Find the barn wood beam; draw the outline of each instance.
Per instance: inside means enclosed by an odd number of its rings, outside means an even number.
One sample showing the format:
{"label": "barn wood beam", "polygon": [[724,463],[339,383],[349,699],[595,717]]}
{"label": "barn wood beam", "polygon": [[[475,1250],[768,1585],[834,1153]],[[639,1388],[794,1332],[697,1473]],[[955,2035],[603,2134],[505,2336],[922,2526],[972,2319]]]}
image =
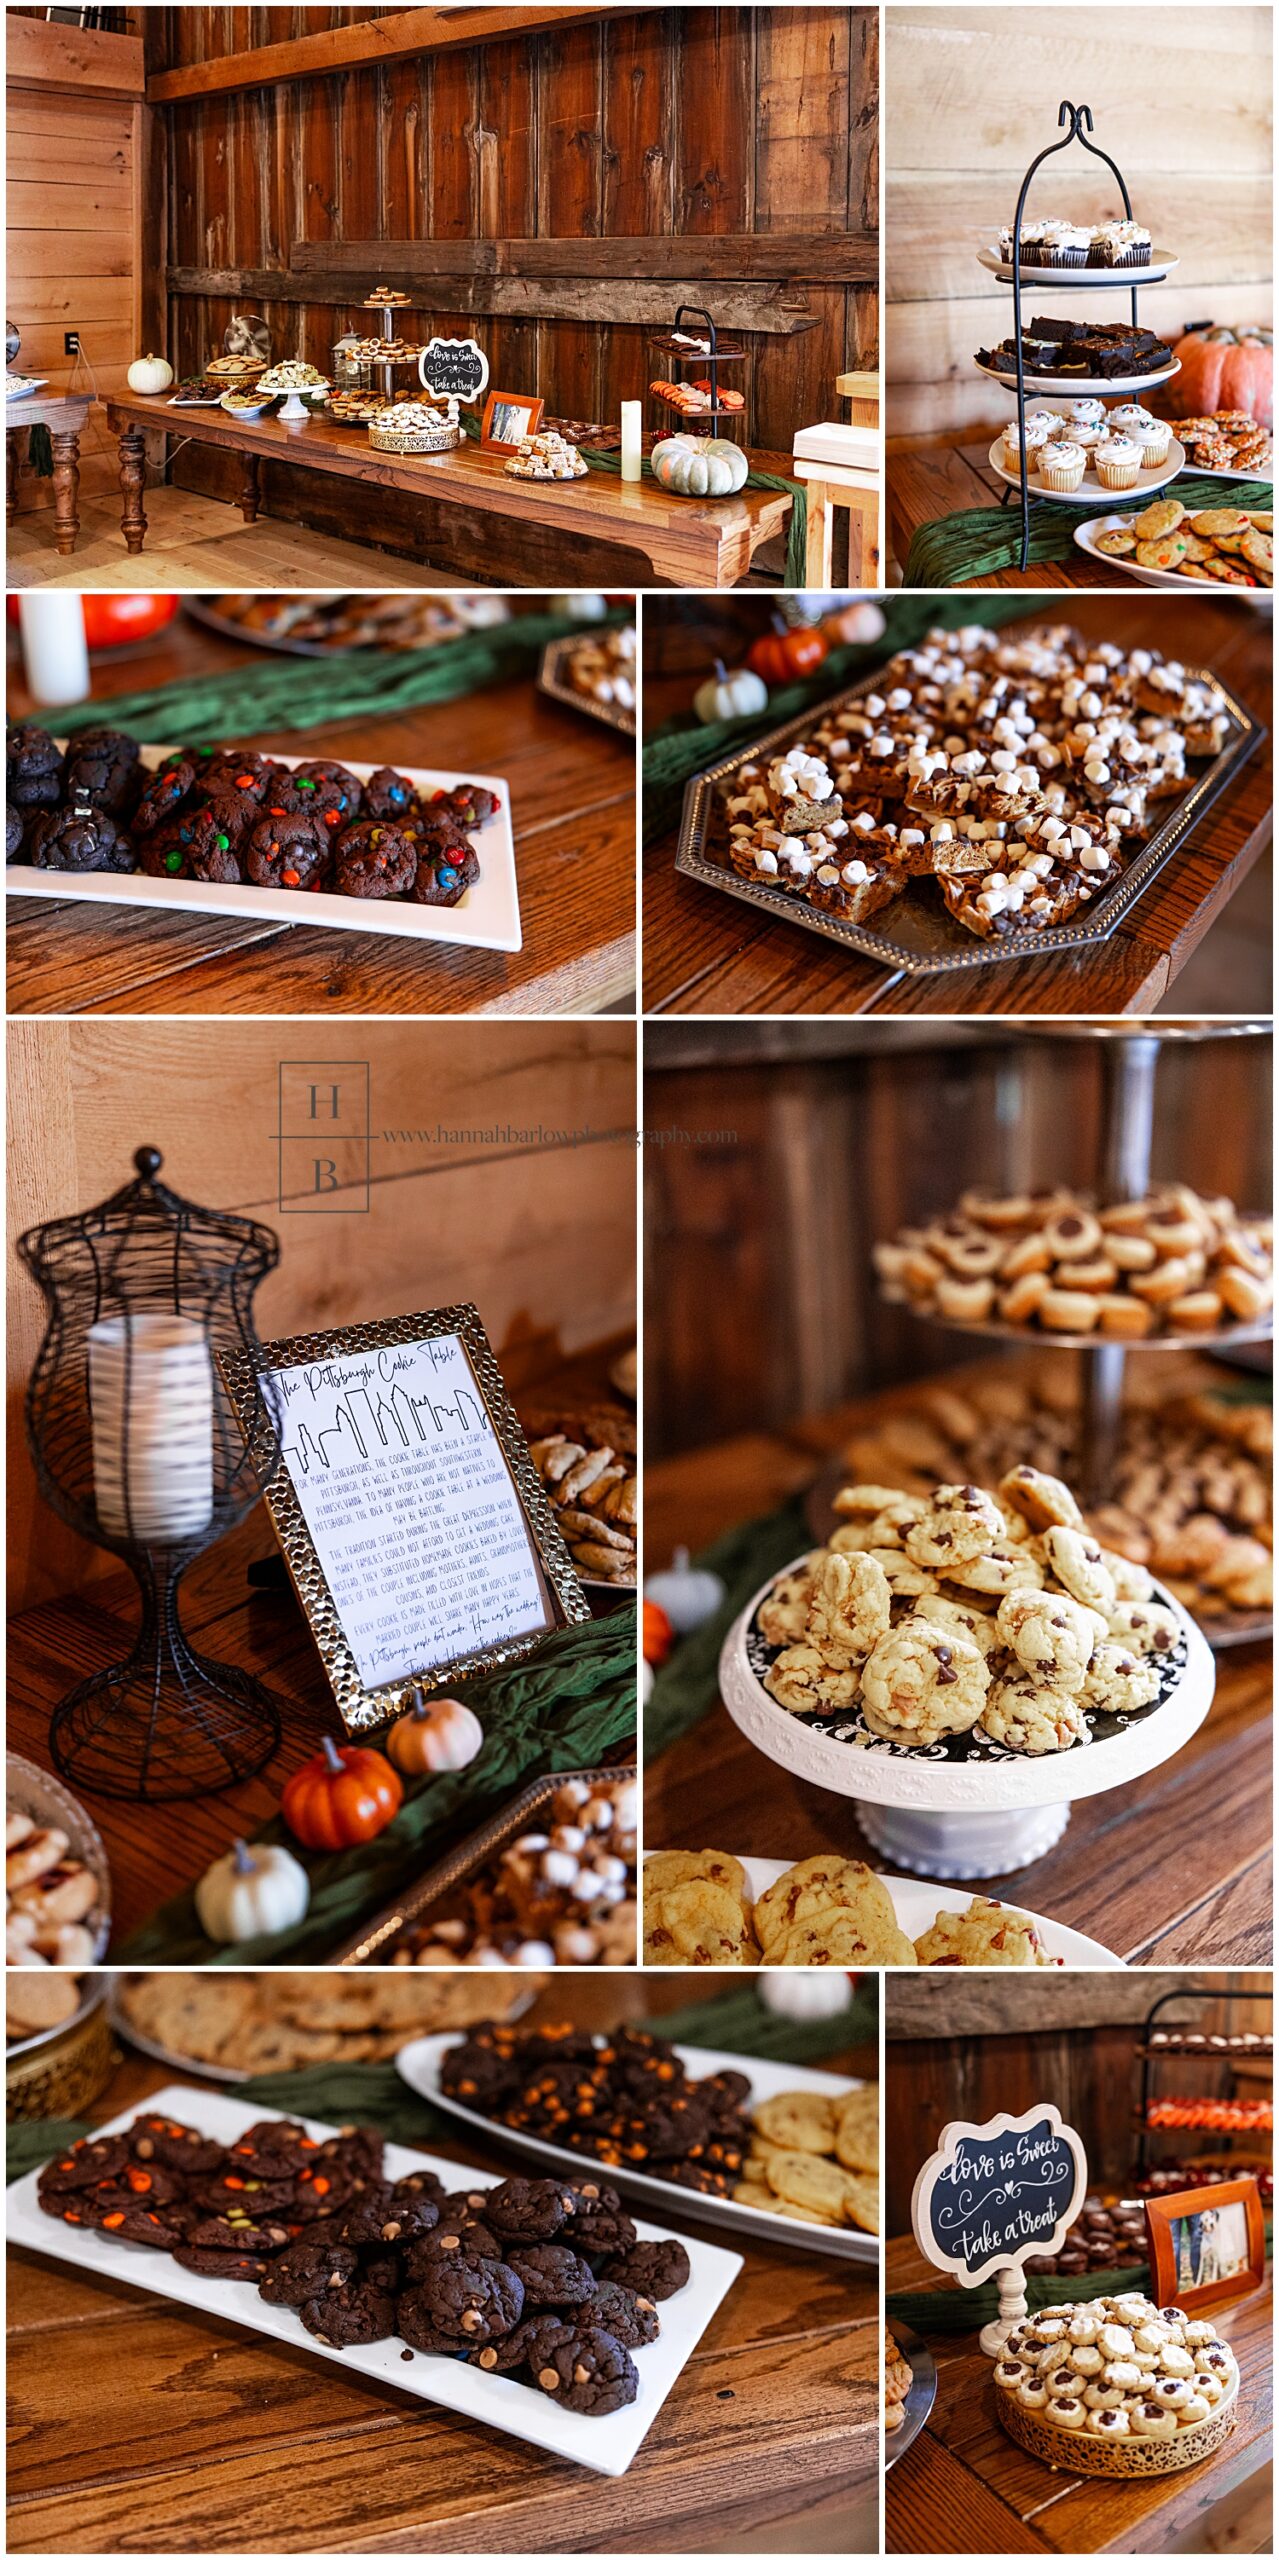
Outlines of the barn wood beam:
{"label": "barn wood beam", "polygon": [[[618,279],[532,280],[491,275],[469,276],[441,268],[436,276],[404,277],[384,267],[378,277],[398,289],[413,287],[415,307],[464,317],[568,321],[653,328],[668,327],[677,302],[698,302],[706,292],[706,278],[682,278],[663,284]],[[324,305],[353,311],[361,302],[363,277],[324,270],[209,269],[174,266],[167,270],[167,288],[173,296],[199,298],[251,298],[255,302]],[[718,326],[773,337],[796,338],[818,324],[799,289],[775,284],[715,284],[715,315]]]}
{"label": "barn wood beam", "polygon": [[423,6],[155,74],[147,80],[147,99],[151,105],[175,105],[235,91],[388,63],[439,50],[550,30],[562,25],[631,13],[657,4],[657,0],[598,0],[598,5],[577,5],[577,0],[562,0],[562,5],[493,7],[486,5]]}
{"label": "barn wood beam", "polygon": [[508,276],[526,280],[546,278],[665,281],[682,279],[693,266],[708,280],[875,285],[878,280],[878,235],[871,230],[836,234],[726,234],[710,236],[616,236],[597,238],[508,238],[488,240],[297,241],[291,247],[290,264],[299,273],[316,270],[365,276],[375,268],[379,279],[393,267],[398,275],[417,278],[443,274]]}

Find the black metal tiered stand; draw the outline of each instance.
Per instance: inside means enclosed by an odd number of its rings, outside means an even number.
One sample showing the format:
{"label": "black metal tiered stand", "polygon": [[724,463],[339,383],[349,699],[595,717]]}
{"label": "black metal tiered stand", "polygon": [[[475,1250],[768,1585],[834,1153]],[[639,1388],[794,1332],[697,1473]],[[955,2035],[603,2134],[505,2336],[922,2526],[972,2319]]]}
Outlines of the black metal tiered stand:
{"label": "black metal tiered stand", "polygon": [[[1228,2050],[1203,2046],[1196,2048],[1153,2048],[1150,2041],[1153,2029],[1161,2022],[1163,2012],[1174,2002],[1198,2001],[1209,2005],[1254,2004],[1264,1999],[1273,2010],[1272,1992],[1243,1992],[1193,1987],[1165,1993],[1156,1999],[1146,2014],[1143,2030],[1138,2166],[1143,2175],[1155,2163],[1152,2137],[1184,2129],[1149,2126],[1147,2119],[1157,2070],[1164,2060],[1192,2061],[1200,2064],[1229,2065],[1237,2058]],[[1200,2143],[1207,2141],[1226,2145],[1228,2156],[1237,2140],[1269,2149],[1269,2138],[1242,2128],[1237,2136],[1230,2128],[1197,2127],[1185,2129]],[[1202,2183],[1190,2172],[1187,2176],[1186,2185]],[[1175,2029],[1183,2021],[1171,2021]]]}
{"label": "black metal tiered stand", "polygon": [[[277,1427],[260,1387],[243,1430],[223,1386],[219,1358],[248,1352],[258,1377],[260,1350],[252,1316],[253,1293],[280,1257],[275,1234],[252,1220],[199,1208],[158,1182],[161,1153],[145,1146],[134,1157],[138,1178],[80,1216],[54,1220],[21,1236],[16,1251],[45,1297],[49,1317],[25,1398],[27,1436],[40,1492],[55,1512],[84,1538],[121,1556],[138,1580],[142,1621],[130,1655],[71,1689],[54,1711],[50,1736],[53,1759],[63,1776],[87,1790],[129,1801],[158,1801],[201,1796],[249,1778],[272,1756],[281,1738],[280,1705],[265,1686],[238,1667],[197,1653],[180,1627],[177,1585],[190,1563],[247,1514],[280,1461]],[[134,1327],[147,1315],[180,1316],[202,1327],[212,1374],[212,1499],[209,1519],[197,1533],[161,1547],[115,1531],[100,1515],[95,1486],[89,1372],[90,1329],[105,1318],[123,1321],[126,1348],[120,1460],[124,1518],[132,1524],[128,1458]]]}
{"label": "black metal tiered stand", "polygon": [[[1021,317],[1021,226],[1025,202],[1034,176],[1044,162],[1078,141],[1083,149],[1103,162],[1113,173],[1121,194],[1126,220],[1134,218],[1128,188],[1116,161],[1085,135],[1093,131],[1092,110],[1085,104],[1078,107],[1064,100],[1059,107],[1058,127],[1069,126],[1062,139],[1041,151],[1028,167],[1019,192],[1014,223],[1011,287],[1013,295],[1022,530],[1020,569],[1028,567],[1030,539],[1030,499],[1025,441],[1025,393]],[[1056,270],[1047,267],[1032,270],[1034,281],[1053,290],[1096,289],[1102,271],[1094,269]],[[1139,324],[1137,277],[1131,287],[1131,313],[1134,330]],[[1008,493],[1006,489],[1000,503],[1007,504]]]}
{"label": "black metal tiered stand", "polygon": [[[744,409],[726,410],[720,406],[719,365],[744,362],[746,349],[731,342],[723,347],[710,312],[700,307],[680,305],[669,331],[650,338],[650,345],[660,350],[671,364],[704,369],[710,381],[710,408],[690,413],[679,408],[665,394],[654,392],[651,396],[676,417],[679,432],[721,437],[734,426],[743,427]],[[671,345],[671,340],[689,320],[702,322],[709,344],[709,354],[684,353]]]}

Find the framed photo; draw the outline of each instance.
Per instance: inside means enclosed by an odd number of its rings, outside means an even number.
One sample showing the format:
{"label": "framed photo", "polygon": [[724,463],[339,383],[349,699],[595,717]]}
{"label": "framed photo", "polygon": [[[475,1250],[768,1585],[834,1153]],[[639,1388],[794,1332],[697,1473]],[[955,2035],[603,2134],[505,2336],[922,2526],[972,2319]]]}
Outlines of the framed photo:
{"label": "framed photo", "polygon": [[1235,2298],[1263,2285],[1265,2276],[1265,2236],[1262,2204],[1256,2176],[1246,2175],[1236,2179],[1148,2198],[1145,2205],[1154,2296],[1160,2307],[1175,2303],[1189,2309]]}
{"label": "framed photo", "polygon": [[[261,1345],[257,1374],[277,1422],[282,1456],[264,1495],[286,1562],[348,1732],[368,1731],[410,1704],[413,1692],[499,1668],[530,1652],[555,1626],[587,1619],[590,1611],[475,1307],[463,1303],[438,1310]],[[227,1385],[243,1421],[251,1411],[254,1381],[248,1354],[226,1363]]]}
{"label": "framed photo", "polygon": [[521,439],[538,432],[544,412],[544,400],[494,389],[489,392],[482,423],[481,449],[509,453],[517,450]]}

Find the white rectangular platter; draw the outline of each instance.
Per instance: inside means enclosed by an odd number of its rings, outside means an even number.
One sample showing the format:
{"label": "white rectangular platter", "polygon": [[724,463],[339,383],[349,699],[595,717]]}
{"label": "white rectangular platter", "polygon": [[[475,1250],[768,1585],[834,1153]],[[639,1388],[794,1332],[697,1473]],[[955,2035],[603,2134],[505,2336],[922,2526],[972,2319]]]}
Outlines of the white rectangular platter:
{"label": "white rectangular platter", "polygon": [[[221,884],[154,878],[142,871],[124,873],[51,871],[15,861],[5,867],[10,894],[233,916],[248,921],[319,926],[336,930],[516,952],[522,945],[509,783],[502,777],[405,765],[396,767],[424,795],[468,783],[481,785],[497,795],[501,809],[473,838],[482,874],[455,908],[431,908],[406,900],[363,899],[324,892],[296,892],[244,883]],[[153,770],[172,749],[163,745],[142,745],[141,762]],[[347,770],[363,781],[378,767],[341,758]],[[273,761],[290,770],[311,758],[273,753]]]}
{"label": "white rectangular platter", "polygon": [[[687,2287],[660,2307],[661,2336],[635,2356],[640,2391],[629,2407],[598,2418],[566,2410],[539,2390],[451,2358],[415,2352],[412,2363],[402,2362],[403,2341],[397,2337],[370,2346],[337,2349],[312,2336],[294,2311],[264,2302],[250,2284],[195,2276],[161,2252],[76,2230],[40,2211],[35,2171],[8,2189],[8,2238],[66,2266],[105,2275],[328,2360],[409,2395],[436,2403],[610,2477],[623,2476],[741,2267],[741,2256],[695,2239],[685,2240],[692,2271]],[[230,2144],[252,2124],[277,2113],[219,2093],[174,2083],[147,2099],[147,2110],[174,2116]],[[497,2184],[502,2173],[472,2169],[426,2151],[388,2142],[384,2158],[392,2179],[427,2166],[451,2187]],[[135,2106],[97,2129],[101,2135],[123,2130],[143,2109]],[[636,2226],[647,2241],[668,2237],[666,2230],[648,2222]],[[336,2128],[302,2118],[316,2138],[326,2139]]]}
{"label": "white rectangular platter", "polygon": [[[772,2241],[870,2267],[879,2264],[879,2241],[872,2233],[792,2220],[728,2199],[700,2193],[626,2167],[607,2166],[608,2182],[630,2198],[709,2223],[723,2233]],[[571,2176],[582,2174],[585,2155],[507,2127],[460,2104],[440,2089],[440,2069],[444,2053],[463,2039],[453,2032],[418,2039],[400,2050],[396,2068],[413,2089],[488,2138]],[[674,2050],[692,2077],[731,2070],[750,2078],[752,2104],[787,2090],[804,2089],[828,2096],[842,2094],[862,2084],[852,2079],[796,2065],[710,2049],[676,2046]]]}

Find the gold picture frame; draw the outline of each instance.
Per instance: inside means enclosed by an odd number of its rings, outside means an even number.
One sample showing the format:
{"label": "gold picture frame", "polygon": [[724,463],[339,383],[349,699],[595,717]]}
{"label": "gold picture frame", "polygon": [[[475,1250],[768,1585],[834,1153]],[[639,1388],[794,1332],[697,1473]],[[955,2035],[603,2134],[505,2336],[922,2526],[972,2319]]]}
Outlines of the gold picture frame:
{"label": "gold picture frame", "polygon": [[261,1384],[272,1372],[454,1336],[461,1344],[523,1513],[547,1615],[545,1625],[372,1688],[362,1679],[284,1457],[280,1458],[263,1494],[297,1597],[309,1624],[345,1728],[350,1733],[367,1733],[406,1708],[418,1688],[426,1692],[503,1668],[529,1654],[556,1626],[587,1621],[591,1611],[537,1471],[476,1306],[463,1304],[281,1339],[260,1345],[255,1359],[245,1352],[227,1356],[223,1364],[227,1388],[242,1426],[249,1421]]}

